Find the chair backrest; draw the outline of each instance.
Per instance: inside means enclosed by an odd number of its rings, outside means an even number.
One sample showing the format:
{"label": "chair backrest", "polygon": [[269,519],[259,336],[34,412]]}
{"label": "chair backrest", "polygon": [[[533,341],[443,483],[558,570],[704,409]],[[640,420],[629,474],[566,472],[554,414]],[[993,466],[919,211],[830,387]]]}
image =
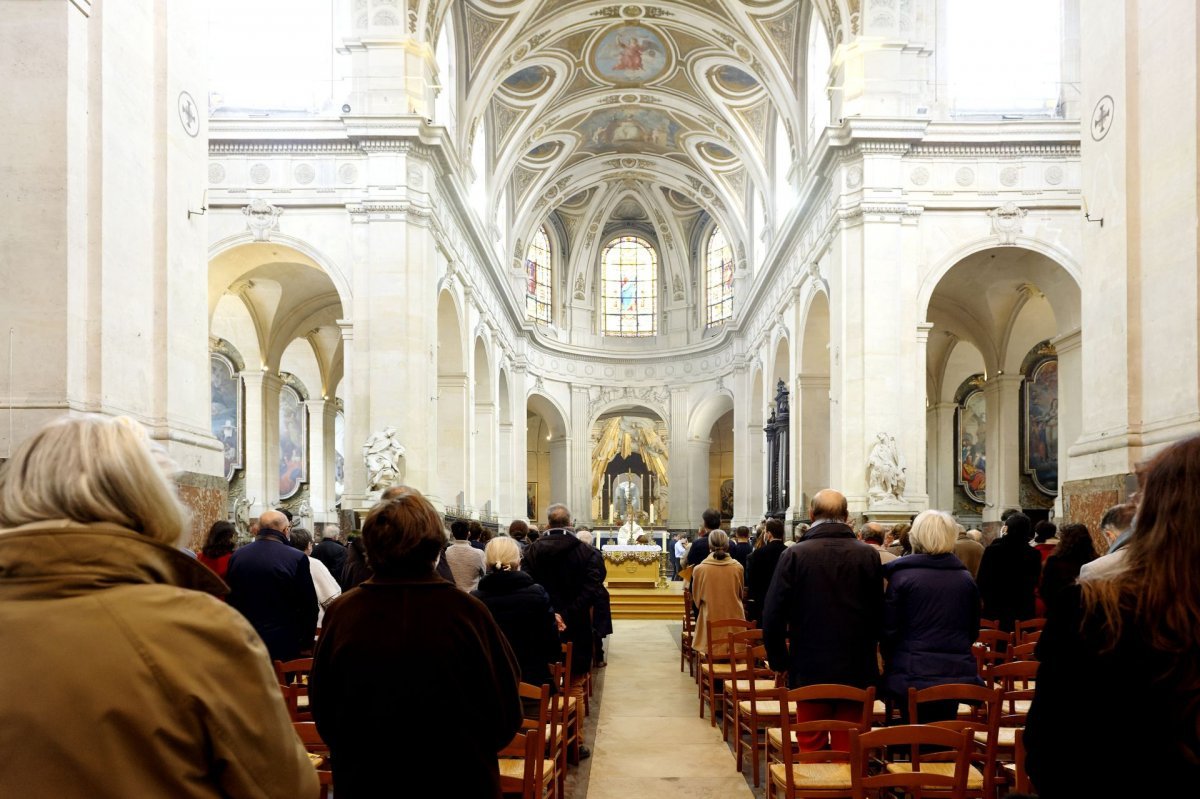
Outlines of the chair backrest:
{"label": "chair backrest", "polygon": [[544,769],[544,761],[540,751],[541,743],[536,732],[532,730],[524,733],[519,732],[498,754],[499,758],[520,759],[523,763],[522,777],[519,779],[508,777],[501,773],[500,781],[502,793],[506,795],[518,794],[524,799],[536,799],[540,794]]}
{"label": "chair backrest", "polygon": [[293,727],[305,749],[315,754],[329,754],[329,748],[320,737],[315,722],[308,721],[306,722],[293,722]]}
{"label": "chair backrest", "polygon": [[1015,639],[1016,643],[1026,643],[1025,636],[1040,631],[1045,627],[1046,619],[1042,617],[1038,617],[1030,619],[1017,621],[1015,628]]}
{"label": "chair backrest", "polygon": [[690,634],[694,632],[694,621],[692,607],[692,598],[691,591],[685,588],[683,592],[683,613],[682,618],[683,632]]}
{"label": "chair backrest", "polygon": [[1011,647],[1014,642],[1014,637],[1012,633],[999,630],[981,628],[976,639],[976,643],[992,650],[999,651],[1003,651]]}
{"label": "chair backrest", "polygon": [[707,658],[709,662],[729,662],[731,654],[729,647],[729,634],[746,631],[753,628],[754,624],[743,619],[725,619],[717,620],[707,619],[706,624],[708,651]]}
{"label": "chair backrest", "polygon": [[313,658],[301,658],[285,662],[278,660],[273,661],[275,671],[278,681],[282,684],[307,683],[308,676],[312,669]]}
{"label": "chair backrest", "polygon": [[1002,691],[997,688],[989,688],[968,684],[946,684],[921,690],[910,688],[908,694],[909,718],[914,721],[920,720],[919,704],[940,701],[953,701],[971,708],[970,716],[944,721],[932,722],[932,726],[939,726],[961,732],[968,732],[972,738],[977,733],[984,733],[987,738],[982,751],[975,747],[969,747],[969,758],[980,765],[985,777],[985,784],[992,784],[996,762],[999,722],[1001,715]]}
{"label": "chair backrest", "polygon": [[[884,788],[902,788],[907,794],[920,799],[923,790],[934,790],[943,796],[947,791],[952,799],[964,799],[967,784],[970,734],[934,725],[900,725],[863,733],[856,731],[850,732],[852,793],[855,799],[863,799]],[[868,769],[874,753],[877,760],[889,760],[888,753],[890,747],[904,747],[908,748],[910,770],[893,772],[886,770],[874,775],[869,774]],[[922,762],[943,762],[948,760],[954,763],[951,775],[921,769]],[[929,747],[936,748],[937,752],[928,752]]]}
{"label": "chair backrest", "polygon": [[997,620],[982,618],[980,620],[980,625],[981,629],[986,629],[999,630],[999,624]]}
{"label": "chair backrest", "polygon": [[[780,702],[780,719],[783,759],[798,762],[848,762],[850,752],[827,749],[816,752],[798,752],[792,744],[792,733],[821,733],[844,732],[854,730],[864,732],[871,729],[875,696],[874,685],[864,689],[838,684],[817,684],[788,690],[782,689],[758,694],[760,699],[774,699]],[[857,720],[797,720],[797,704],[804,702],[828,702],[833,701],[859,703],[862,709],[861,714]]]}
{"label": "chair backrest", "polygon": [[1018,644],[1012,648],[1012,659],[1015,661],[1025,661],[1036,660],[1036,641]]}
{"label": "chair backrest", "polygon": [[[753,629],[731,634],[728,638],[728,646],[731,653],[731,668],[725,682],[732,695],[733,702],[749,701],[753,704],[757,701],[762,701],[760,694],[764,693],[755,688],[756,681],[774,678],[774,673],[765,666],[766,656],[765,647],[762,643],[762,630]],[[738,682],[745,683],[745,689],[740,688]]]}
{"label": "chair backrest", "polygon": [[997,665],[991,671],[992,678],[1002,691],[1001,713],[999,723],[1001,727],[1023,726],[1028,712],[1017,707],[1017,701],[1030,702],[1034,696],[1034,687],[1030,682],[1036,679],[1039,666],[1038,661],[1015,661],[1010,663]]}
{"label": "chair backrest", "polygon": [[573,643],[568,642],[561,645],[562,658],[560,662],[563,664],[565,677],[563,681],[559,686],[564,693],[569,693],[571,689],[571,683],[573,651]]}

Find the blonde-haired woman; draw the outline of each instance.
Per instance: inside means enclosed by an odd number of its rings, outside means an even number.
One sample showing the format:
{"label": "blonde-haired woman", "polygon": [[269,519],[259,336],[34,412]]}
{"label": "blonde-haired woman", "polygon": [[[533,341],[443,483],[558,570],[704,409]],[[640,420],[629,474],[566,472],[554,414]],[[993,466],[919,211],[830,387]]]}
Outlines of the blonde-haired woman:
{"label": "blonde-haired woman", "polygon": [[0,474],[0,623],[7,645],[0,647],[0,676],[8,689],[0,693],[0,745],[6,764],[0,771],[0,796],[178,797],[314,797],[318,791],[315,773],[291,726],[264,645],[244,617],[217,598],[228,590],[214,574],[180,550],[187,517],[165,473],[171,463],[139,424],[128,419],[86,416],[56,420],[23,441]]}
{"label": "blonde-haired woman", "polygon": [[[883,567],[887,579],[881,647],[885,661],[882,690],[907,714],[907,692],[910,687],[921,689],[943,684],[958,683],[980,684],[971,648],[979,628],[980,602],[978,589],[969,572],[953,553],[958,527],[952,516],[942,511],[929,510],[918,515],[907,535],[913,553],[890,562]],[[928,702],[921,707],[922,717],[913,724],[955,719],[957,702]]]}
{"label": "blonde-haired woman", "polygon": [[709,620],[746,619],[742,599],[744,580],[743,567],[729,553],[729,536],[724,530],[714,530],[707,536],[710,553],[703,561],[695,566],[692,576],[692,596],[694,605],[698,608],[695,637],[693,647],[699,652],[707,654],[709,643],[707,639],[707,625]]}
{"label": "blonde-haired woman", "polygon": [[489,541],[485,550],[485,559],[488,571],[472,594],[487,606],[513,650],[521,669],[522,681],[534,685],[551,684],[549,665],[561,658],[561,645],[556,617],[547,591],[520,568],[520,548],[513,538],[501,536]]}

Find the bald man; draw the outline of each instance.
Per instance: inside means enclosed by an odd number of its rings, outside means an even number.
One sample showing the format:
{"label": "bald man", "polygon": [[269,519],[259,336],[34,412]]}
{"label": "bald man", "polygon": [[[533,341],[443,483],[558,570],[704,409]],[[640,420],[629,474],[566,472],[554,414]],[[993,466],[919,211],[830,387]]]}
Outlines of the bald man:
{"label": "bald man", "polygon": [[[762,626],[769,663],[774,670],[788,672],[789,688],[825,683],[843,684],[863,688],[876,684],[878,677],[876,650],[882,626],[884,575],[879,553],[858,539],[849,524],[846,497],[833,489],[823,489],[814,496],[809,510],[813,522],[801,540],[781,555],[765,601]],[[801,703],[800,721],[825,719],[854,720],[861,716],[861,707],[852,703]],[[798,735],[802,751],[821,749],[829,745],[824,735],[811,733]],[[847,733],[833,734],[834,749],[849,745]]]}
{"label": "bald man", "polygon": [[307,555],[292,547],[287,537],[290,527],[287,517],[278,511],[266,511],[260,518],[260,533],[253,542],[235,551],[230,559],[226,580],[230,587],[229,604],[244,615],[262,638],[273,660],[290,661],[305,655],[312,650],[319,609]]}

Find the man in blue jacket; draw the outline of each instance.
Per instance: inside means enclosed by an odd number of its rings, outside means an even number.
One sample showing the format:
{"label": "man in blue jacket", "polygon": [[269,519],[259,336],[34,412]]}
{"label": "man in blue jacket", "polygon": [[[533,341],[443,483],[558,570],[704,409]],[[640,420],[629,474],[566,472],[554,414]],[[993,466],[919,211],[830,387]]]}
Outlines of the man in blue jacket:
{"label": "man in blue jacket", "polygon": [[273,660],[289,661],[305,655],[312,650],[319,608],[307,557],[303,552],[292,547],[287,537],[290,525],[285,515],[276,511],[267,511],[260,518],[260,531],[256,540],[239,549],[231,556],[226,580],[230,587],[229,604],[243,614],[262,638]]}

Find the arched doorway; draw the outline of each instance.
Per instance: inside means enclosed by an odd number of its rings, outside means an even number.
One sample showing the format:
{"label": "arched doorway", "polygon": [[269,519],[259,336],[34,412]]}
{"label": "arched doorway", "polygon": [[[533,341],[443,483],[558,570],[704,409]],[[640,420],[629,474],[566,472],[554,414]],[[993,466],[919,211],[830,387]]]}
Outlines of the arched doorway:
{"label": "arched doorway", "polygon": [[436,439],[437,497],[446,508],[457,508],[464,512],[467,505],[468,468],[471,458],[467,433],[468,427],[468,377],[465,370],[464,355],[464,339],[460,315],[456,304],[450,292],[441,292],[438,303],[437,328],[437,371],[438,379]]}
{"label": "arched doorway", "polygon": [[553,503],[566,503],[571,482],[569,448],[565,415],[549,397],[539,393],[532,393],[527,400],[527,477],[525,510],[523,514],[539,527],[545,524],[546,509]]}
{"label": "arched doorway", "polygon": [[933,479],[931,495],[966,521],[994,524],[1006,508],[1021,508],[1036,518],[1048,516],[1057,504],[1057,487],[1066,479],[1067,447],[1078,436],[1080,404],[1078,345],[1058,349],[1054,343],[1076,338],[1080,322],[1080,286],[1065,267],[1044,254],[1020,247],[995,247],[965,256],[941,275],[929,296],[926,319],[934,326],[927,347],[927,407],[931,407],[931,436],[939,450],[927,471]]}
{"label": "arched doorway", "polygon": [[483,338],[476,338],[473,356],[474,386],[474,414],[472,434],[474,441],[474,453],[471,464],[474,476],[471,502],[483,513],[490,517],[497,515],[498,501],[496,482],[497,442],[497,412],[490,359]]}

